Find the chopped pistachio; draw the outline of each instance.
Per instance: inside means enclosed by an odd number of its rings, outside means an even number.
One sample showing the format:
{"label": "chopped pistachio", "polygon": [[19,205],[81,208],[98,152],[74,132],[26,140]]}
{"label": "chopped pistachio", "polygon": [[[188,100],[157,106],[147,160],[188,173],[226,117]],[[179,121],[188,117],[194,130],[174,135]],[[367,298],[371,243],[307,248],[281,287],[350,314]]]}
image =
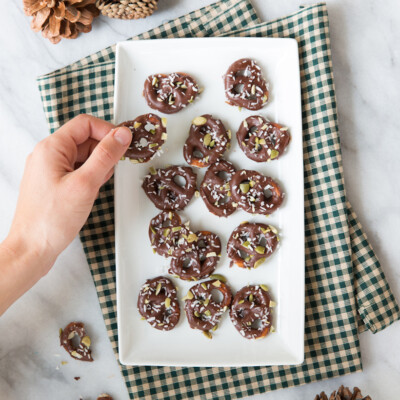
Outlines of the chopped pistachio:
{"label": "chopped pistachio", "polygon": [[169,135],[165,132],[163,132],[161,136],[161,140],[165,141],[166,139],[167,141],[168,136]]}
{"label": "chopped pistachio", "polygon": [[242,243],[242,246],[246,248],[249,248],[251,244],[249,241],[246,241]]}
{"label": "chopped pistachio", "polygon": [[158,78],[155,76],[154,75],[152,82],[152,86],[156,86],[158,81]]}
{"label": "chopped pistachio", "polygon": [[171,304],[171,300],[168,296],[165,300],[165,307],[168,308],[169,308]]}
{"label": "chopped pistachio", "polygon": [[252,302],[254,301],[254,296],[255,295],[251,294],[249,296],[249,301]]}
{"label": "chopped pistachio", "polygon": [[247,130],[248,128],[248,124],[246,120],[243,121],[243,125]]}
{"label": "chopped pistachio", "polygon": [[71,340],[76,334],[76,332],[72,331],[74,332],[70,332],[68,336],[68,340]]}
{"label": "chopped pistachio", "polygon": [[272,160],[278,157],[279,155],[279,151],[278,151],[274,149],[271,150],[270,159]]}
{"label": "chopped pistachio", "polygon": [[264,284],[261,284],[260,286],[262,290],[267,291],[269,290],[268,286]]}
{"label": "chopped pistachio", "polygon": [[170,231],[170,230],[171,229],[167,228],[163,230],[163,236],[166,237],[169,235]]}
{"label": "chopped pistachio", "polygon": [[[157,172],[156,170],[152,165],[149,169],[149,171],[151,175],[155,175]],[[154,231],[153,233],[155,233]]]}
{"label": "chopped pistachio", "polygon": [[261,258],[257,260],[254,265],[254,268],[258,268],[261,264],[265,262],[266,258]]}
{"label": "chopped pistachio", "polygon": [[218,329],[218,325],[215,325],[212,329],[213,333],[214,332]]}
{"label": "chopped pistachio", "polygon": [[182,228],[181,226],[175,226],[177,227],[173,227],[172,230],[173,233],[180,231]]}
{"label": "chopped pistachio", "polygon": [[204,301],[204,305],[207,306],[208,306],[210,299],[208,298]]}
{"label": "chopped pistachio", "polygon": [[257,246],[255,249],[255,251],[259,254],[264,254],[265,252],[265,247],[261,246]]}
{"label": "chopped pistachio", "polygon": [[212,257],[216,257],[217,256],[216,252],[210,252],[206,254],[206,256],[207,258]]}
{"label": "chopped pistachio", "polygon": [[209,143],[209,147],[212,148],[215,146],[215,140],[213,140]]}
{"label": "chopped pistachio", "polygon": [[217,280],[213,282],[212,285],[216,287],[220,287],[221,285],[221,281]]}
{"label": "chopped pistachio", "polygon": [[196,312],[195,310],[194,315],[199,318],[200,316],[200,314],[197,310]]}
{"label": "chopped pistachio", "polygon": [[276,307],[277,303],[276,305],[276,302],[271,300],[270,302],[270,306],[271,308]]}
{"label": "chopped pistachio", "polygon": [[205,146],[209,146],[212,139],[212,138],[210,133],[207,133],[204,137],[203,142]]}
{"label": "chopped pistachio", "polygon": [[227,132],[228,138],[231,139],[232,135],[232,133],[230,129],[228,129]]}
{"label": "chopped pistachio", "polygon": [[155,295],[156,293],[156,297],[160,292],[162,287],[162,285],[160,281],[157,285]]}
{"label": "chopped pistachio", "polygon": [[223,276],[218,274],[214,274],[210,276],[210,279],[215,279],[221,281],[225,283],[228,280]]}
{"label": "chopped pistachio", "polygon": [[259,140],[259,144],[264,145],[266,144],[266,142],[264,138],[260,138]]}
{"label": "chopped pistachio", "polygon": [[206,124],[207,120],[205,117],[200,116],[193,118],[192,124],[196,126],[200,126]]}
{"label": "chopped pistachio", "polygon": [[186,299],[190,300],[194,298],[193,293],[189,290],[187,294],[183,300],[187,300]]}
{"label": "chopped pistachio", "polygon": [[275,235],[278,234],[278,230],[274,227],[275,226],[269,225],[269,227],[271,230]]}
{"label": "chopped pistachio", "polygon": [[158,147],[158,143],[150,143],[149,145],[149,149],[150,148]]}
{"label": "chopped pistachio", "polygon": [[242,190],[242,193],[246,194],[250,189],[250,185],[247,183],[242,183],[239,185],[241,192]]}
{"label": "chopped pistachio", "polygon": [[205,290],[207,290],[207,285],[205,283],[201,283],[202,288]]}
{"label": "chopped pistachio", "polygon": [[196,234],[192,233],[188,235],[187,242],[190,243],[191,243],[198,240],[198,238]]}
{"label": "chopped pistachio", "polygon": [[162,125],[165,129],[167,125],[167,118],[163,117],[164,118],[161,118]]}
{"label": "chopped pistachio", "polygon": [[59,336],[61,336],[63,331],[63,330],[61,327],[59,330]]}
{"label": "chopped pistachio", "polygon": [[195,191],[195,196],[196,198],[200,197],[200,194],[198,190]]}
{"label": "chopped pistachio", "polygon": [[61,361],[61,365],[66,365],[69,363],[66,361]]}
{"label": "chopped pistachio", "polygon": [[133,125],[134,129],[138,129],[142,124],[141,123],[136,121],[135,123],[134,121],[134,127]]}
{"label": "chopped pistachio", "polygon": [[209,310],[207,310],[203,313],[207,316],[211,316],[211,311]]}
{"label": "chopped pistachio", "polygon": [[212,339],[212,334],[208,331],[203,331],[203,335],[209,339]]}
{"label": "chopped pistachio", "polygon": [[273,327],[275,326],[271,326],[270,331],[272,333],[276,332],[275,328]]}
{"label": "chopped pistachio", "polygon": [[72,351],[71,354],[71,356],[76,358],[81,359],[82,357],[82,355],[81,355],[75,351]]}
{"label": "chopped pistachio", "polygon": [[243,298],[242,300],[239,301],[238,304],[243,304],[244,302]]}
{"label": "chopped pistachio", "polygon": [[88,349],[91,345],[91,340],[89,336],[84,336],[81,341]]}

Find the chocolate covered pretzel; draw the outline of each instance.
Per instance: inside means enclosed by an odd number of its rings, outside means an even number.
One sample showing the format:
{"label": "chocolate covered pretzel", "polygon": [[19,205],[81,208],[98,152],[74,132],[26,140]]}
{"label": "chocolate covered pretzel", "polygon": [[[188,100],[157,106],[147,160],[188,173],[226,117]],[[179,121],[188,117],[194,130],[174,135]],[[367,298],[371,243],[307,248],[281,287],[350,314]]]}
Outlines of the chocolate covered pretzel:
{"label": "chocolate covered pretzel", "polygon": [[[149,113],[149,114],[140,115],[135,120],[123,122],[117,126],[125,126],[130,129],[132,134],[132,140],[130,145],[126,151],[125,156],[135,163],[141,163],[148,162],[161,148],[167,138],[166,126],[167,122],[165,118],[161,118],[154,114]],[[153,128],[148,128],[148,125],[153,125]]]}
{"label": "chocolate covered pretzel", "polygon": [[230,317],[233,324],[240,334],[247,339],[259,339],[265,337],[270,332],[272,320],[270,307],[272,303],[266,287],[265,285],[253,285],[251,286],[246,286],[237,292],[233,299],[230,311]]}
{"label": "chocolate covered pretzel", "polygon": [[158,254],[167,257],[176,257],[185,256],[189,251],[196,250],[195,241],[197,240],[197,236],[186,227],[181,221],[181,219],[177,213],[171,211],[169,212],[163,211],[151,220],[149,228],[149,236],[153,250]]}
{"label": "chocolate covered pretzel", "polygon": [[250,269],[259,267],[276,249],[278,245],[279,239],[276,228],[266,224],[245,222],[235,228],[230,237],[227,244],[227,254],[231,261],[240,267]]}
{"label": "chocolate covered pretzel", "polygon": [[254,60],[246,58],[244,59],[239,59],[230,66],[224,77],[225,90],[225,94],[227,98],[227,103],[234,106],[243,107],[250,110],[259,110],[267,103],[269,94],[268,85],[262,75],[261,69]]}
{"label": "chocolate covered pretzel", "polygon": [[[220,321],[222,315],[230,306],[232,298],[231,290],[225,283],[218,279],[213,279],[194,286],[189,290],[185,298],[185,310],[188,321],[191,328],[200,330],[208,333],[208,336],[211,338],[210,330],[215,330]],[[218,303],[213,297],[213,292],[214,290],[218,291],[222,296],[222,300]]]}
{"label": "chocolate covered pretzel", "polygon": [[233,176],[230,182],[232,198],[239,205],[237,206],[248,212],[254,214],[270,215],[272,213],[281,206],[284,198],[284,194],[279,184],[269,177],[262,175],[256,171],[248,170],[238,170]]}
{"label": "chocolate covered pretzel", "polygon": [[[157,169],[151,168],[150,170],[150,174],[145,177],[142,186],[146,194],[158,209],[167,211],[172,210],[183,210],[192,198],[196,190],[196,175],[190,167],[170,166],[171,167]],[[178,176],[184,179],[184,184],[180,185],[177,180]]]}
{"label": "chocolate covered pretzel", "polygon": [[153,327],[160,330],[168,331],[174,328],[178,323],[180,316],[180,308],[177,296],[177,290],[171,280],[162,276],[147,280],[140,290],[137,303],[138,310],[142,317]]}
{"label": "chocolate covered pretzel", "polygon": [[232,164],[225,160],[222,159],[217,161],[208,168],[200,187],[200,194],[209,211],[214,214],[220,217],[226,217],[232,214],[236,210],[237,205],[233,200],[231,195],[230,182],[231,179],[236,170]]}
{"label": "chocolate covered pretzel", "polygon": [[211,165],[221,157],[229,146],[230,144],[230,134],[225,128],[220,119],[214,119],[210,114],[206,114],[199,117],[194,118],[191,125],[188,138],[185,143],[183,152],[184,157],[188,164],[198,167],[205,167]]}
{"label": "chocolate covered pretzel", "polygon": [[216,234],[206,231],[199,231],[195,233],[196,239],[193,243],[194,249],[182,256],[172,259],[170,264],[169,273],[178,277],[183,280],[195,280],[204,279],[214,272],[221,255],[221,243],[219,238]]}
{"label": "chocolate covered pretzel", "polygon": [[[93,360],[90,347],[91,345],[91,339],[87,334],[83,323],[79,322],[71,322],[63,329],[65,330],[60,330],[60,344],[70,355],[72,357],[80,361],[85,361],[92,362]],[[79,340],[78,346],[74,346],[73,340],[75,336],[78,336]]]}
{"label": "chocolate covered pretzel", "polygon": [[176,113],[194,101],[199,92],[198,86],[195,80],[189,75],[184,73],[179,72],[167,75],[163,74],[158,74],[150,75],[145,81],[143,94],[149,106],[150,107],[163,113],[169,114]]}
{"label": "chocolate covered pretzel", "polygon": [[290,141],[290,136],[288,128],[276,123],[271,122],[260,116],[255,115],[247,118],[242,122],[236,134],[239,145],[242,150],[247,157],[257,162],[264,162],[279,158],[286,148]]}

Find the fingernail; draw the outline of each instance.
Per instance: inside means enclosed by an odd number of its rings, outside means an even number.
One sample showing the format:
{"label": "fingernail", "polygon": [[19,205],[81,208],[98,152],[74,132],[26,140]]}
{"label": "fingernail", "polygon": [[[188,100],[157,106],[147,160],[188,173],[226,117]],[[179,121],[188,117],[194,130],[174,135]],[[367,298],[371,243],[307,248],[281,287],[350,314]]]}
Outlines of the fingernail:
{"label": "fingernail", "polygon": [[115,130],[113,135],[116,141],[120,143],[123,146],[125,146],[130,143],[132,139],[132,135],[130,130],[128,128],[124,127],[120,127]]}

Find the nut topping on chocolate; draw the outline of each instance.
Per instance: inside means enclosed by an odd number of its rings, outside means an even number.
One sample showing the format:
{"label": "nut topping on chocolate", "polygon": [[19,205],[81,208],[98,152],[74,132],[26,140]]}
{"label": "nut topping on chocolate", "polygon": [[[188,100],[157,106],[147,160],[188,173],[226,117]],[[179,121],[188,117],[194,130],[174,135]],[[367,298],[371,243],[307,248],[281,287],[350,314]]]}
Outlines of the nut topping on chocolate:
{"label": "nut topping on chocolate", "polygon": [[[60,344],[70,355],[72,357],[80,361],[87,361],[92,362],[93,360],[90,347],[91,345],[91,339],[87,334],[83,323],[79,322],[71,322],[63,329],[65,330],[60,330]],[[74,345],[73,340],[76,335],[80,340],[80,341],[77,347]]]}
{"label": "nut topping on chocolate", "polygon": [[163,74],[157,74],[149,76],[145,81],[143,94],[149,106],[150,107],[163,113],[170,114],[178,112],[189,104],[193,102],[196,97],[199,93],[199,89],[195,80],[188,74],[178,72],[167,75]]}
{"label": "nut topping on chocolate", "polygon": [[258,223],[254,223],[244,222],[233,231],[228,241],[227,248],[227,256],[239,267],[248,269],[257,268],[274,252],[277,247],[279,240],[276,229],[269,225]]}
{"label": "nut topping on chocolate", "polygon": [[268,85],[262,75],[261,69],[253,59],[239,59],[230,66],[224,77],[225,91],[227,99],[227,103],[234,106],[243,107],[250,110],[259,110],[267,103],[269,95]]}
{"label": "nut topping on chocolate", "polygon": [[231,194],[230,181],[235,171],[235,169],[231,163],[222,159],[217,161],[208,168],[200,187],[200,194],[209,211],[214,214],[220,217],[226,217],[232,214],[236,210],[237,206],[233,199]]}
{"label": "nut topping on chocolate", "polygon": [[[196,285],[191,288],[185,298],[185,310],[189,324],[192,329],[198,329],[207,333],[207,338],[212,338],[211,331],[216,329],[224,312],[229,308],[232,298],[231,290],[225,283],[217,279],[213,279]],[[217,291],[223,296],[221,301],[214,300],[213,291]]]}
{"label": "nut topping on chocolate", "polygon": [[136,163],[143,163],[148,161],[154,157],[161,149],[162,146],[167,138],[166,123],[166,119],[150,113],[139,116],[134,120],[124,122],[118,125],[126,127],[130,129],[132,134],[132,141],[125,153],[125,157],[130,159],[131,162]]}
{"label": "nut topping on chocolate", "polygon": [[[150,169],[150,174],[145,177],[142,186],[146,194],[158,209],[167,211],[174,210],[183,210],[192,198],[196,190],[196,175],[190,167],[171,166],[166,168],[156,170],[153,168]],[[180,177],[184,182],[181,186],[177,179]]]}
{"label": "nut topping on chocolate", "polygon": [[141,288],[138,298],[137,306],[140,314],[153,327],[159,330],[168,331],[174,328],[179,321],[180,315],[180,309],[177,295],[177,291],[171,280],[162,276],[147,280]]}
{"label": "nut topping on chocolate", "polygon": [[254,285],[252,286],[246,286],[237,292],[233,299],[230,314],[231,320],[234,326],[242,336],[248,339],[259,339],[265,337],[272,330],[271,323],[272,320],[271,315],[270,308],[272,304],[270,297],[265,285]]}
{"label": "nut topping on chocolate", "polygon": [[201,116],[194,118],[191,125],[188,138],[185,143],[183,151],[184,157],[187,163],[200,168],[209,166],[219,159],[230,146],[230,137],[222,122],[218,119],[214,119],[209,113]]}
{"label": "nut topping on chocolate", "polygon": [[265,162],[277,159],[282,155],[290,141],[290,135],[287,127],[271,122],[260,116],[255,115],[247,118],[242,122],[236,134],[239,145],[242,150],[248,158],[257,162]]}
{"label": "nut topping on chocolate", "polygon": [[256,171],[248,170],[238,170],[233,176],[230,182],[232,198],[244,211],[254,214],[270,215],[272,213],[281,206],[284,198],[284,194],[280,186],[271,178],[260,174]]}

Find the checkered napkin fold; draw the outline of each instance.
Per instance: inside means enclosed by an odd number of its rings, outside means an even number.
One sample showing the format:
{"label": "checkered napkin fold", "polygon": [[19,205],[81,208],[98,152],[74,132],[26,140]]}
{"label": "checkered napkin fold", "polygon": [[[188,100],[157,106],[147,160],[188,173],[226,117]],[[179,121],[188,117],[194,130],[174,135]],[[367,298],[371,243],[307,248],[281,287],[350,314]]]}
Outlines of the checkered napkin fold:
{"label": "checkered napkin fold", "polygon": [[[127,367],[120,365],[131,398],[155,399],[218,398],[232,399],[355,372],[362,369],[358,333],[367,330],[378,332],[400,318],[399,308],[391,292],[380,264],[369,243],[345,194],[332,69],[327,8],[323,3],[305,7],[289,16],[261,24],[249,0],[224,0],[164,24],[135,38],[140,39],[219,36],[284,37],[294,38],[298,41],[301,73],[304,163],[306,285],[305,322],[305,362],[297,366],[224,368]],[[38,79],[45,113],[52,132],[79,113],[88,113],[112,121],[113,110],[115,45]],[[81,233],[81,238],[91,270],[108,332],[115,353],[118,358],[116,309],[113,186],[111,181],[102,190],[89,218]]]}

